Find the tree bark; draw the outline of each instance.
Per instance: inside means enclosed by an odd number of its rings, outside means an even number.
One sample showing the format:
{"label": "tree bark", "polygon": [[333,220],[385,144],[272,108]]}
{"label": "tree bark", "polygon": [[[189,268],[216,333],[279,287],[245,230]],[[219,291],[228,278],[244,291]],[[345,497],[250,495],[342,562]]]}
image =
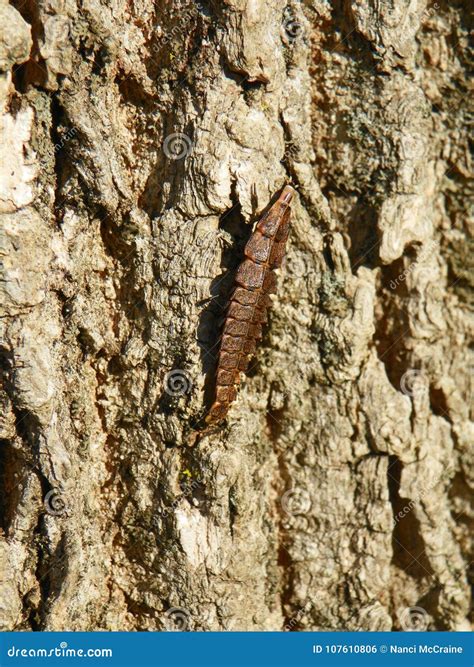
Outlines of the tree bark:
{"label": "tree bark", "polygon": [[[1,168],[2,257],[2,443],[1,628],[29,630],[193,630],[466,629],[468,621],[472,467],[470,408],[472,305],[471,229],[465,203],[472,192],[467,145],[468,1],[427,3],[422,0],[304,2],[227,0],[118,3],[66,0],[1,2],[0,53],[4,159]],[[244,244],[258,215],[286,182],[297,188],[287,255],[265,335],[224,425],[211,434],[195,437],[211,399],[220,320]]]}

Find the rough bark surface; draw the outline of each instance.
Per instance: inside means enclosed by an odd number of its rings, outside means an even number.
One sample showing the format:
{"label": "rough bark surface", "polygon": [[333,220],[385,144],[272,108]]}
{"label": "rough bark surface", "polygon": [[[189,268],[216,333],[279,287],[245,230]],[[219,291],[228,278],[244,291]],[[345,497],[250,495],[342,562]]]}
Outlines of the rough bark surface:
{"label": "rough bark surface", "polygon": [[[472,308],[472,235],[466,204],[472,193],[468,147],[468,1],[348,0],[339,1],[229,0],[191,1],[2,0],[0,4],[0,92],[3,112],[0,199],[2,228],[1,411],[2,506],[0,620],[2,629],[65,630],[220,630],[466,628],[468,623],[473,433],[470,411]],[[297,189],[287,255],[264,338],[224,425],[191,448],[193,428],[208,408],[221,318],[232,277],[253,224],[270,199],[287,182]]]}

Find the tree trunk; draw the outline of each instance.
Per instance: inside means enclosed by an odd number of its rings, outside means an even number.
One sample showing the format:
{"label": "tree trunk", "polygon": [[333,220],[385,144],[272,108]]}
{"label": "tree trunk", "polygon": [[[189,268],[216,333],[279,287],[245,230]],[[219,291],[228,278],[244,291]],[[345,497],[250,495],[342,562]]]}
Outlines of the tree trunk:
{"label": "tree trunk", "polygon": [[[70,0],[4,1],[0,4],[4,158],[1,168],[2,255],[2,444],[1,627],[28,630],[196,630],[463,629],[467,627],[472,475],[472,425],[469,421],[470,317],[469,225],[463,197],[470,189],[467,143],[467,0],[426,5],[423,0],[321,2],[221,0],[115,3]],[[212,398],[220,321],[244,244],[258,215],[286,182],[297,188],[287,255],[265,335],[224,425],[208,435],[195,436]]]}

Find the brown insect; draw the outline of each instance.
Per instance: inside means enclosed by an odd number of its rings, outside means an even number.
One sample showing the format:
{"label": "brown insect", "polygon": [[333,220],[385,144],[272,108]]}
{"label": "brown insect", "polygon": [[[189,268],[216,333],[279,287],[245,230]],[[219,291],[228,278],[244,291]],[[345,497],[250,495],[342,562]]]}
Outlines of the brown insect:
{"label": "brown insect", "polygon": [[225,320],[221,341],[217,370],[215,399],[205,420],[208,425],[214,425],[223,420],[236,396],[241,372],[245,372],[257,342],[262,337],[262,326],[267,320],[267,311],[270,301],[269,295],[276,289],[276,276],[273,270],[281,266],[289,231],[290,206],[295,190],[290,186],[286,186],[277,200],[260,219],[244,250],[245,258],[238,268],[235,279],[236,285],[231,296]]}

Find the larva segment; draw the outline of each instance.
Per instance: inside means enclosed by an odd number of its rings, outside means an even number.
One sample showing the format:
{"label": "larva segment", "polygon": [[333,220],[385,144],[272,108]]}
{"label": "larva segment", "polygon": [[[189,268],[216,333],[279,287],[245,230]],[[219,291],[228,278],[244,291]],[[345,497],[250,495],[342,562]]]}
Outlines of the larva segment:
{"label": "larva segment", "polygon": [[239,371],[244,372],[247,370],[250,359],[250,357],[245,354],[244,354],[240,357],[239,362]]}
{"label": "larva segment", "polygon": [[271,254],[269,260],[269,264],[272,269],[278,268],[281,266],[285,253],[286,245],[286,241],[279,242],[275,242],[272,248]]}
{"label": "larva segment", "polygon": [[254,352],[256,348],[256,339],[250,338],[245,341],[243,348],[243,353],[245,356],[249,356],[254,353]]}
{"label": "larva segment", "polygon": [[246,257],[254,261],[254,262],[262,264],[267,262],[269,257],[272,245],[272,239],[265,236],[257,229],[246,244],[244,252]]}
{"label": "larva segment", "polygon": [[228,352],[241,352],[243,347],[243,343],[245,339],[244,337],[235,337],[231,335],[223,334],[221,341],[221,350]]}
{"label": "larva segment", "polygon": [[265,324],[268,320],[268,314],[267,314],[269,303],[270,305],[270,299],[269,295],[262,293],[258,301],[255,305],[252,318],[252,322],[255,323]]}
{"label": "larva segment", "polygon": [[277,283],[277,279],[273,271],[266,272],[265,278],[263,282],[262,289],[263,293],[267,295],[275,292]]}
{"label": "larva segment", "polygon": [[236,285],[231,297],[227,312],[221,340],[216,379],[216,398],[206,418],[207,425],[218,423],[224,419],[232,402],[236,396],[241,373],[247,370],[250,358],[256,348],[256,343],[262,336],[262,326],[267,320],[267,312],[270,301],[269,296],[276,289],[276,276],[273,270],[281,265],[284,256],[290,221],[290,204],[295,192],[291,186],[286,186],[277,200],[258,222],[244,250],[245,258],[238,268],[235,279]]}
{"label": "larva segment", "polygon": [[262,336],[262,326],[261,324],[257,322],[250,325],[248,335],[248,337],[255,340],[259,340]]}
{"label": "larva segment", "polygon": [[266,324],[268,320],[267,310],[264,308],[255,311],[254,318],[253,320],[255,323]]}
{"label": "larva segment", "polygon": [[232,352],[223,350],[221,346],[219,358],[219,368],[223,368],[229,370],[233,370],[237,369],[239,361],[239,353]]}
{"label": "larva segment", "polygon": [[255,304],[258,299],[259,295],[257,292],[251,292],[244,288],[237,285],[231,298],[231,303],[235,302],[239,303],[243,305],[250,305]]}
{"label": "larva segment", "polygon": [[236,375],[235,370],[231,371],[221,368],[217,374],[217,383],[222,386],[229,385],[233,385],[235,381],[235,377]]}
{"label": "larva segment", "polygon": [[227,317],[224,327],[223,334],[235,337],[245,337],[248,332],[249,325],[248,321],[238,320],[231,317]]}
{"label": "larva segment", "polygon": [[290,211],[288,208],[283,217],[282,222],[275,236],[274,242],[272,246],[269,258],[269,266],[273,269],[281,266],[285,253],[287,240],[289,232],[289,227]]}
{"label": "larva segment", "polygon": [[235,398],[237,393],[237,390],[235,386],[229,386],[225,385],[225,386],[218,385],[216,388],[216,402],[222,404],[226,403],[230,404]]}
{"label": "larva segment", "polygon": [[245,259],[238,268],[235,279],[238,284],[248,290],[253,291],[260,289],[262,287],[264,280],[266,267],[258,264],[250,259]]}
{"label": "larva segment", "polygon": [[283,215],[281,223],[279,227],[275,236],[275,242],[282,242],[282,241],[286,242],[289,232],[289,227],[291,210],[288,208]]}
{"label": "larva segment", "polygon": [[227,313],[227,317],[233,318],[239,320],[249,321],[252,319],[254,311],[254,307],[250,305],[243,305],[236,301],[232,300],[229,305]]}

